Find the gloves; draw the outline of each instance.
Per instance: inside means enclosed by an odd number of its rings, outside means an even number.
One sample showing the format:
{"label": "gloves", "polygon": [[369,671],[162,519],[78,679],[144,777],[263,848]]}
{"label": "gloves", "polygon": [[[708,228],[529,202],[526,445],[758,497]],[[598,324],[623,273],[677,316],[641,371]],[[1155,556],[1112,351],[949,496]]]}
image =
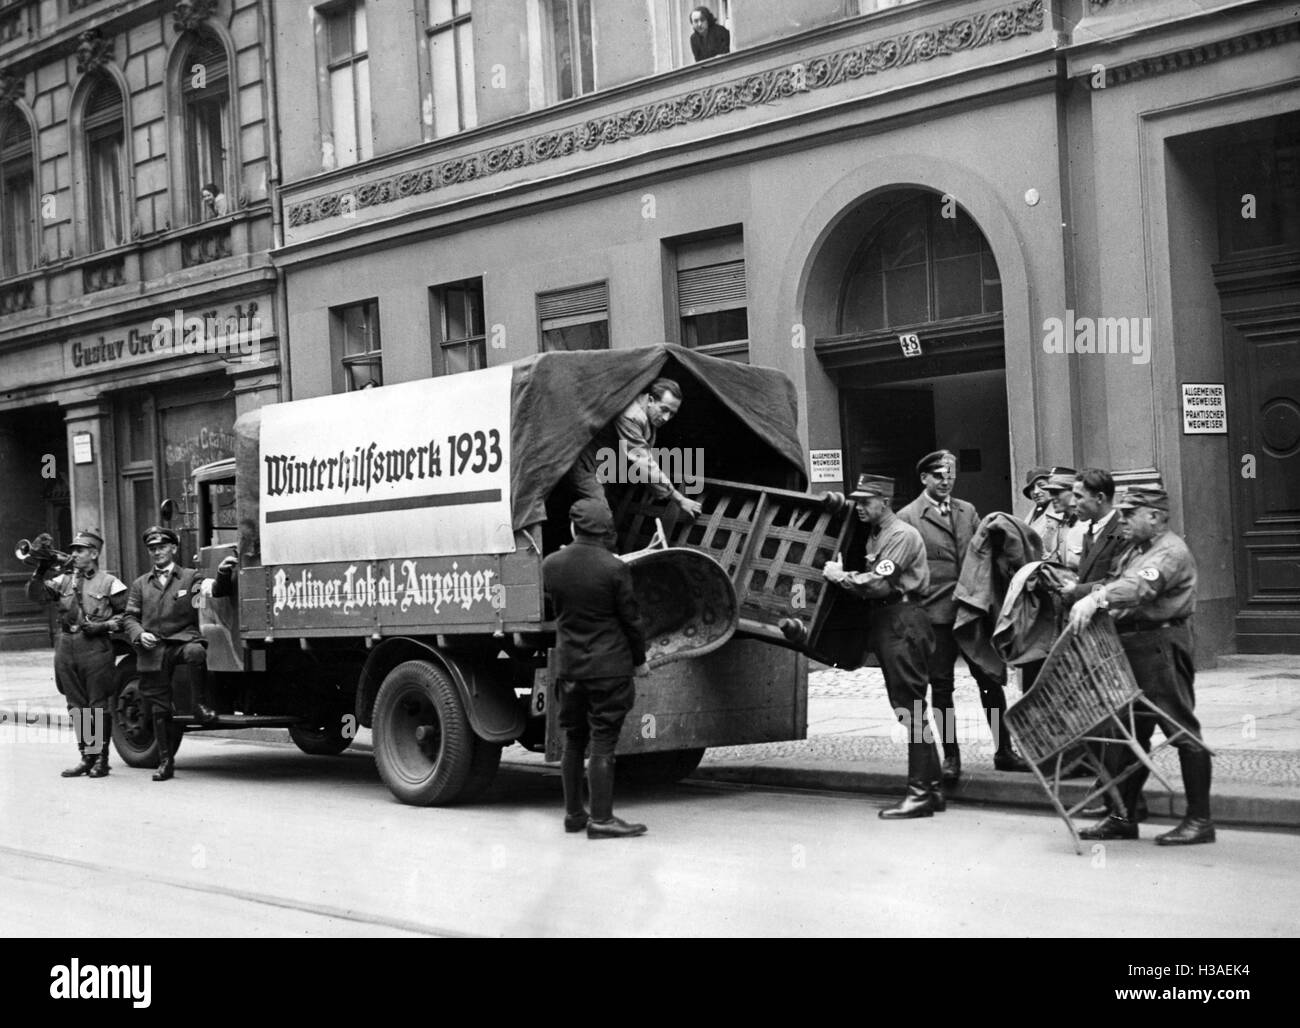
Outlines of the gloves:
{"label": "gloves", "polygon": [[96,637],[105,634],[108,630],[106,622],[102,622],[86,621],[82,626],[82,634],[88,637]]}

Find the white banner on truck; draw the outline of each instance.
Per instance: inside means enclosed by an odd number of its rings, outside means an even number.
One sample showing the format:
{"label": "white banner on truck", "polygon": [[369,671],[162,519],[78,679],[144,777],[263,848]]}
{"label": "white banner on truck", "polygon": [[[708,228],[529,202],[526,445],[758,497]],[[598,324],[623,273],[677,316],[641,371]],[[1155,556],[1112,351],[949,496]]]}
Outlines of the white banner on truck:
{"label": "white banner on truck", "polygon": [[264,565],[372,560],[415,554],[430,556],[513,552],[510,497],[510,403],[512,368],[504,367],[268,406],[262,412],[260,444],[261,539]]}

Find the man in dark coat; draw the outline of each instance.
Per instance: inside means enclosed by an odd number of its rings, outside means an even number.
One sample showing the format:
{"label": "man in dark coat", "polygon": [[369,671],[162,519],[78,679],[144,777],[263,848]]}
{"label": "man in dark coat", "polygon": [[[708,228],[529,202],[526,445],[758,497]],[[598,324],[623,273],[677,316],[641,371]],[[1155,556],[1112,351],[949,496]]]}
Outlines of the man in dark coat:
{"label": "man in dark coat", "polygon": [[151,715],[159,752],[159,767],[152,780],[163,781],[173,778],[174,768],[168,730],[172,708],[172,675],[177,661],[189,665],[197,699],[196,711],[200,721],[213,721],[216,715],[207,704],[204,689],[206,653],[200,630],[197,603],[203,572],[176,564],[179,538],[171,529],[155,526],[145,532],[143,538],[155,568],[135,580],[130,587],[125,614],[125,625],[129,640],[136,647],[141,675],[139,693]]}
{"label": "man in dark coat", "polygon": [[[586,828],[588,839],[629,837],[646,833],[646,825],[627,823],[613,815],[614,756],[623,722],[635,702],[634,677],[648,677],[644,632],[628,566],[609,551],[607,543],[614,536],[613,516],[604,501],[584,499],[575,502],[569,512],[574,542],[543,560],[543,587],[552,602],[556,626],[556,674],[560,705],[559,722],[565,737],[561,766],[566,813],[565,829],[572,833]],[[591,795],[590,815],[582,806],[583,758],[589,742],[592,751],[586,777]]]}
{"label": "man in dark coat", "polygon": [[[55,560],[41,560],[25,591],[31,601],[55,603],[58,610],[59,630],[54,663],[56,686],[65,699],[77,734],[77,745],[82,757],[77,765],[62,771],[62,777],[102,778],[109,773],[108,757],[116,666],[109,634],[121,630],[128,587],[115,576],[97,566],[104,539],[96,528],[79,531],[71,543],[72,567],[65,567],[54,579],[45,579]],[[50,553],[53,540],[46,534],[37,538],[34,551]]]}
{"label": "man in dark coat", "polygon": [[[935,635],[935,647],[928,666],[932,705],[942,741],[944,782],[955,782],[960,778],[961,766],[953,699],[955,663],[960,651],[953,632],[956,613],[954,595],[971,538],[979,526],[980,518],[972,504],[952,496],[957,471],[955,455],[945,449],[926,455],[916,466],[924,488],[923,494],[899,512],[899,518],[919,530],[926,549],[930,580],[921,602],[932,623]],[[1012,749],[1009,734],[1002,725],[1006,706],[1004,687],[1006,679],[1005,667],[995,676],[965,657],[979,690],[985,713],[996,747],[994,766],[1001,771],[1028,771],[1028,766]]]}

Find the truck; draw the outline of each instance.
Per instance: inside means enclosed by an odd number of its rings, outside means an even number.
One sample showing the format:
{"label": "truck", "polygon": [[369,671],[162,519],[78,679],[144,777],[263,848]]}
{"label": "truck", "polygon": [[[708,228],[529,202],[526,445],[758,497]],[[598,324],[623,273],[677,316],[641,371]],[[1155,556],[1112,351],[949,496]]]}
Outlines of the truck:
{"label": "truck", "polygon": [[[651,675],[641,680],[617,750],[620,778],[672,782],[694,771],[707,747],[805,738],[808,661],[856,647],[862,625],[840,591],[824,587],[819,567],[853,546],[857,521],[840,494],[809,495],[793,385],[785,375],[665,344],[628,350],[546,353],[484,370],[266,406],[237,420],[234,456],[195,470],[188,511],[162,506],[198,532],[196,562],[211,574],[228,554],[239,558],[234,597],[213,597],[207,587],[196,598],[208,656],[206,686],[219,716],[212,722],[197,719],[191,669],[177,669],[172,746],[188,732],[259,727],[286,728],[298,748],[311,755],[341,755],[362,728],[371,728],[374,758],[384,784],[404,804],[437,805],[471,802],[493,782],[504,746],[517,745],[558,760],[561,742],[553,699],[555,628],[542,588],[542,558],[568,540],[566,473],[587,447],[598,446],[619,414],[658,377],[672,377],[683,389],[682,409],[655,441],[661,464],[688,474],[703,510],[693,521],[610,457],[605,488],[647,627]],[[156,765],[157,745],[142,709],[134,655],[119,662],[113,739],[128,766]]]}

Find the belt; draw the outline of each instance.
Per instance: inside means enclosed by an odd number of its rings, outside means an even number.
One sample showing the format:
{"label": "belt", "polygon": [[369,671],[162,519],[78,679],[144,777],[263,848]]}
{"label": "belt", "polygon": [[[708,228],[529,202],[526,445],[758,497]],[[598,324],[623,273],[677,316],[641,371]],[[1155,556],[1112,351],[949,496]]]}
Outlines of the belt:
{"label": "belt", "polygon": [[871,601],[869,602],[872,609],[881,609],[911,602],[911,599],[908,594],[901,592],[894,592],[883,598]]}
{"label": "belt", "polygon": [[1180,627],[1186,623],[1187,618],[1178,618],[1157,623],[1147,622],[1142,622],[1130,624],[1120,624],[1116,625],[1118,634],[1133,634]]}

